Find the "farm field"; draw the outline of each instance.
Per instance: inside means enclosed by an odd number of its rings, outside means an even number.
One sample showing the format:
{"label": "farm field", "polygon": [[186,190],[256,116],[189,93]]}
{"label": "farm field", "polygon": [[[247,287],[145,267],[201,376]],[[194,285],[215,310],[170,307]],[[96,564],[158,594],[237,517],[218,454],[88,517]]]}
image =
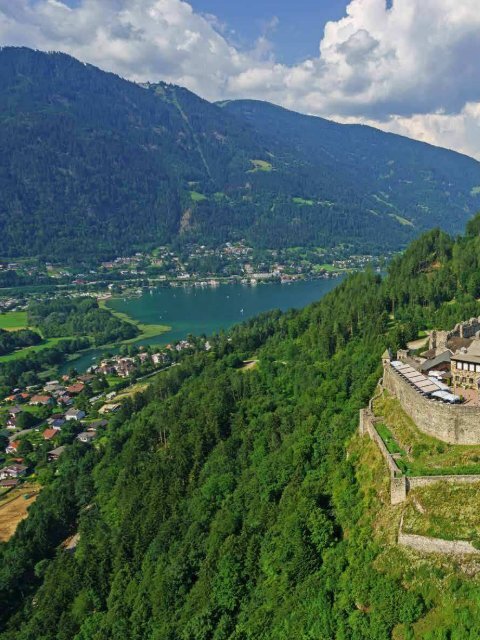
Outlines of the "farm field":
{"label": "farm field", "polygon": [[50,338],[45,340],[41,344],[28,347],[18,350],[6,355],[0,357],[0,363],[8,362],[19,359],[34,352],[42,351],[43,350],[54,346],[63,340],[69,339],[68,335],[62,337]]}
{"label": "farm field", "polygon": [[27,328],[28,324],[26,311],[11,311],[4,314],[0,314],[0,329],[8,331],[14,331]]}
{"label": "farm field", "polygon": [[[22,485],[21,487],[10,492],[4,496],[3,501],[0,497],[0,542],[4,542],[8,541],[15,531],[20,521],[27,517],[28,513],[28,508],[37,498],[39,487],[35,485]],[[28,498],[23,497],[29,494]]]}

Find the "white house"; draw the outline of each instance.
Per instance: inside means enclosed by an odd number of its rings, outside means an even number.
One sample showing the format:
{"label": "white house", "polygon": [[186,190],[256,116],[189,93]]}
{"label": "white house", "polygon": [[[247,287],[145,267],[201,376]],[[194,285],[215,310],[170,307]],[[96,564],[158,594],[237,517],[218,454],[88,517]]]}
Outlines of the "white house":
{"label": "white house", "polygon": [[65,415],[65,419],[68,421],[74,420],[79,421],[83,419],[86,415],[84,411],[77,409],[72,408],[67,411]]}

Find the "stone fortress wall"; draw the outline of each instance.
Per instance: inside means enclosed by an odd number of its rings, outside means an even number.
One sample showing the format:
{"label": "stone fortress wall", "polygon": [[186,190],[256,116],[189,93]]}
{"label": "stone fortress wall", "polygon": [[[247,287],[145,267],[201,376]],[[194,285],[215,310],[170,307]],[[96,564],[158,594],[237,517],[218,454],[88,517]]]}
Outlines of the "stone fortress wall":
{"label": "stone fortress wall", "polygon": [[376,424],[382,421],[382,418],[375,417],[370,409],[360,409],[359,430],[360,435],[368,435],[377,445],[387,465],[390,475],[390,501],[392,505],[400,504],[405,501],[410,490],[434,484],[440,482],[448,484],[473,484],[480,483],[480,475],[445,475],[408,477],[404,475],[385,445],[376,428]]}
{"label": "stone fortress wall", "polygon": [[402,472],[389,452],[386,446],[377,431],[375,425],[381,421],[381,418],[375,417],[370,409],[361,409],[360,414],[359,431],[361,435],[368,434],[372,440],[376,443],[379,448],[382,455],[386,462],[392,477],[402,476]]}
{"label": "stone fortress wall", "polygon": [[403,532],[403,517],[402,515],[397,541],[399,545],[405,546],[422,553],[440,553],[452,556],[477,555],[480,554],[480,550],[476,549],[470,542],[463,540],[448,540],[413,534],[407,534]]}
{"label": "stone fortress wall", "polygon": [[[373,414],[373,401],[385,388],[396,397],[404,410],[413,420],[421,431],[447,443],[468,445],[480,443],[480,407],[452,405],[425,397],[418,392],[391,366],[389,358],[384,358],[384,376],[379,382],[377,394],[370,400],[368,408],[360,410],[359,431],[361,435],[368,435],[377,445],[387,465],[390,476],[390,501],[393,506],[405,502],[410,490],[437,483],[455,484],[460,483],[480,483],[480,475],[447,475],[406,477],[378,433],[376,425],[383,420]],[[440,553],[452,556],[479,555],[480,551],[469,542],[464,540],[447,540],[405,533],[402,531],[403,521],[402,517],[396,543],[422,553]],[[467,338],[480,335],[480,318],[456,326],[453,332],[437,332],[430,340],[430,346],[441,351],[452,336]],[[442,334],[438,343],[438,333]]]}
{"label": "stone fortress wall", "polygon": [[[465,483],[480,483],[480,475],[428,476],[407,477],[403,475],[395,460],[386,447],[376,428],[376,424],[383,419],[375,417],[372,411],[372,400],[368,408],[360,410],[359,431],[361,435],[368,435],[377,445],[389,469],[390,475],[390,501],[393,506],[406,501],[408,492],[412,489],[442,482],[450,484]],[[480,555],[480,550],[474,547],[472,543],[464,540],[449,540],[405,533],[403,529],[403,514],[402,516],[397,537],[397,544],[421,553],[438,553],[453,556]]]}
{"label": "stone fortress wall", "polygon": [[376,428],[376,423],[381,422],[381,419],[374,416],[371,408],[360,410],[359,423],[359,431],[360,435],[368,435],[377,445],[388,467],[390,474],[391,505],[398,504],[405,501],[407,497],[407,485],[406,480],[392,455],[389,452],[378,432]]}
{"label": "stone fortress wall", "polygon": [[428,435],[450,444],[472,445],[480,443],[480,407],[448,404],[422,396],[391,366],[389,362],[385,360],[384,369],[383,386],[398,399],[403,409],[412,419],[420,430]]}

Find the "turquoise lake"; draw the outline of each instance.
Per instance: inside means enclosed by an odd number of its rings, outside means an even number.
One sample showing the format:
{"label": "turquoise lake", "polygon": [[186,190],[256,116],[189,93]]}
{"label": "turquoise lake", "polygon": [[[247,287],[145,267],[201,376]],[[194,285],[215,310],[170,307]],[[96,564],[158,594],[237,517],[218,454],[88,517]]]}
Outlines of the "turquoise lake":
{"label": "turquoise lake", "polygon": [[[297,282],[289,284],[272,283],[253,286],[238,284],[221,285],[217,287],[202,287],[160,288],[145,293],[138,297],[123,299],[112,299],[107,303],[110,308],[127,314],[132,318],[146,324],[163,324],[172,327],[170,331],[146,340],[140,340],[139,344],[154,344],[163,345],[186,337],[189,333],[209,335],[266,311],[274,309],[287,310],[291,308],[300,308],[320,299],[340,283],[343,278],[332,278]],[[62,368],[62,373],[73,366],[80,372],[84,371],[105,353],[114,353],[116,348],[100,348],[89,350]]]}

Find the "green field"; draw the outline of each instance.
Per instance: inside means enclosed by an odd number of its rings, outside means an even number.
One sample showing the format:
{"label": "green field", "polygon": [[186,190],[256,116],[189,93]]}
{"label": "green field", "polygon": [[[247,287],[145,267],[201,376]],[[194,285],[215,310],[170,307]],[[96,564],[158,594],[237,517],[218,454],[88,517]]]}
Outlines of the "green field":
{"label": "green field", "polygon": [[138,322],[126,314],[115,310],[108,306],[108,300],[104,299],[99,299],[98,301],[99,307],[109,312],[116,317],[137,327],[141,334],[131,339],[122,341],[121,344],[131,344],[150,338],[161,335],[171,330],[171,327],[167,325],[145,324]]}
{"label": "green field", "polygon": [[314,201],[309,199],[305,199],[300,197],[293,197],[292,200],[295,204],[302,205],[312,206],[314,205]]}
{"label": "green field", "polygon": [[10,331],[14,331],[27,328],[28,324],[27,315],[27,311],[11,311],[4,314],[0,314],[0,329]]}
{"label": "green field", "polygon": [[330,264],[325,263],[320,265],[315,265],[314,270],[317,271],[337,272],[341,271],[339,269]]}
{"label": "green field", "polygon": [[19,350],[3,356],[0,356],[0,363],[8,362],[22,358],[32,353],[40,351],[54,346],[63,340],[71,339],[71,335],[62,337],[51,338],[44,340],[41,344],[28,347]]}
{"label": "green field", "polygon": [[192,201],[196,202],[200,202],[206,200],[207,198],[205,195],[196,191],[190,191],[190,196]]}
{"label": "green field", "polygon": [[266,161],[257,159],[251,160],[251,161],[254,166],[254,168],[249,170],[247,173],[252,173],[260,171],[266,172],[270,172],[274,169],[273,168],[272,164]]}

